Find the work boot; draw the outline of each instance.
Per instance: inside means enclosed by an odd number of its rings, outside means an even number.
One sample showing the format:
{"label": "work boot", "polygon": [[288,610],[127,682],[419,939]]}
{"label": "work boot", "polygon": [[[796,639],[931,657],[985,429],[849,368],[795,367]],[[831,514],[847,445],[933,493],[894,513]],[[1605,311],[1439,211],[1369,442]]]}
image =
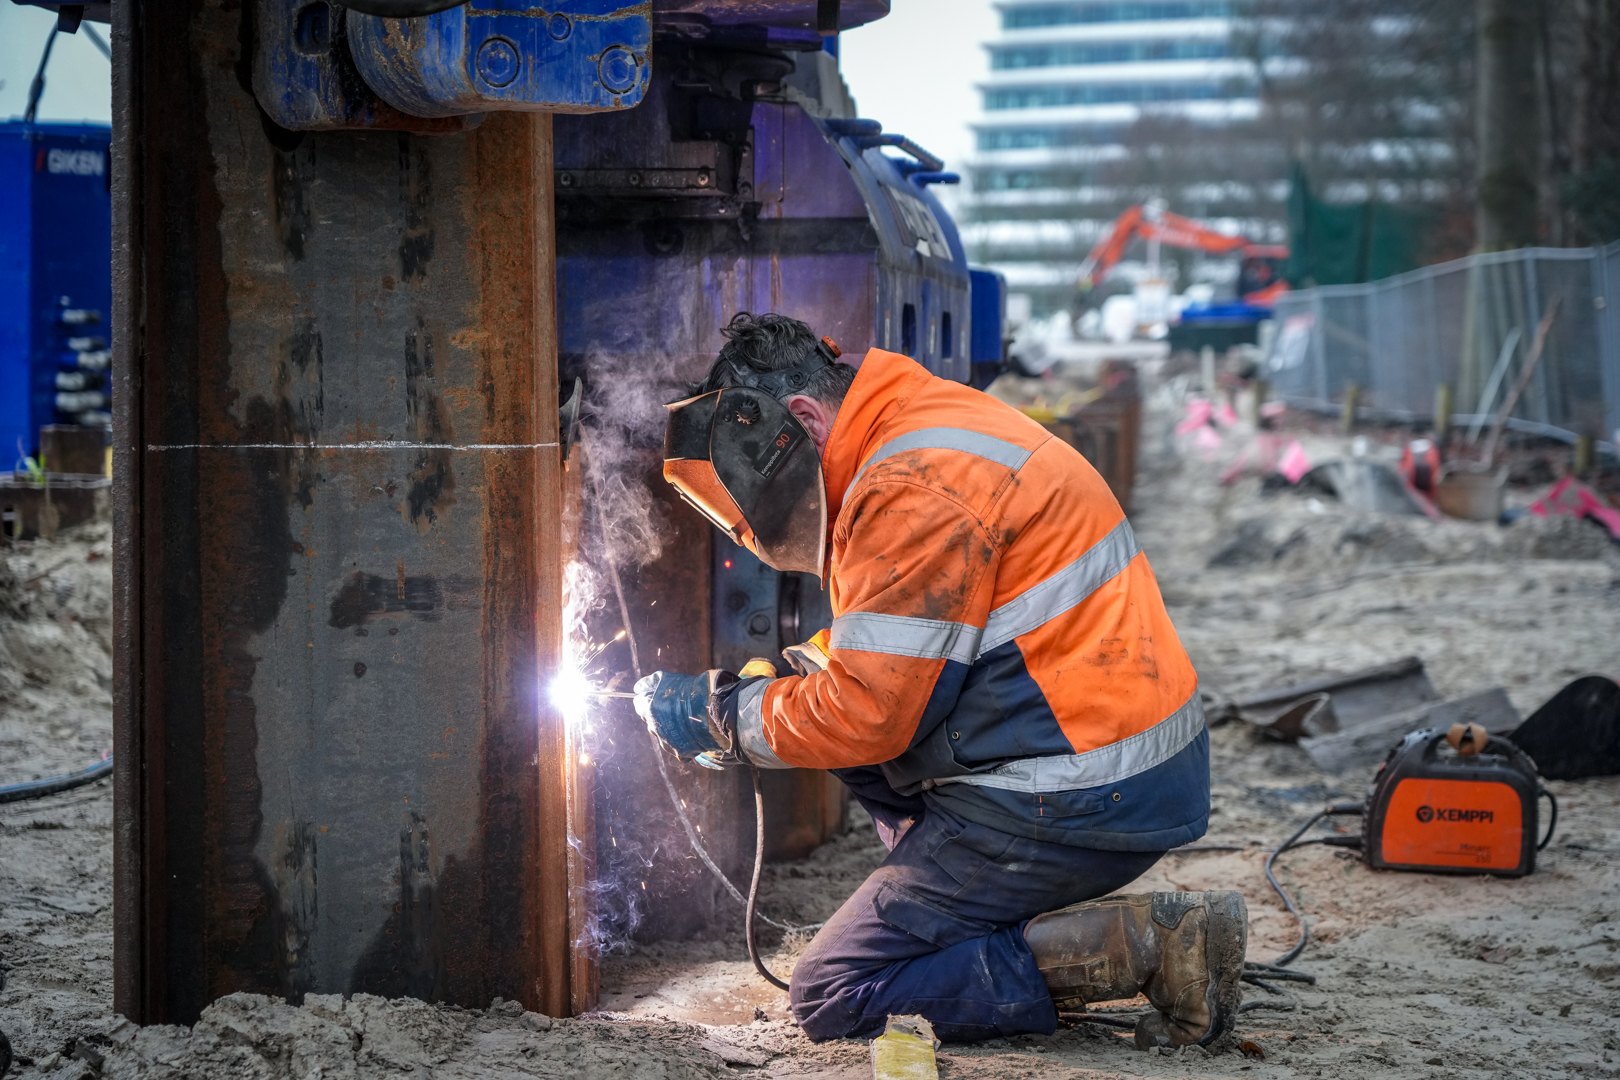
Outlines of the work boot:
{"label": "work boot", "polygon": [[1025,927],[1025,938],[1058,1008],[1083,1009],[1083,1003],[1116,1000],[1144,993],[1157,1012],[1141,1018],[1134,1028],[1137,1048],[1209,1044],[1234,1026],[1241,997],[1241,977],[1247,938],[1246,903],[1235,890],[1122,895],[1086,902],[1034,917]]}

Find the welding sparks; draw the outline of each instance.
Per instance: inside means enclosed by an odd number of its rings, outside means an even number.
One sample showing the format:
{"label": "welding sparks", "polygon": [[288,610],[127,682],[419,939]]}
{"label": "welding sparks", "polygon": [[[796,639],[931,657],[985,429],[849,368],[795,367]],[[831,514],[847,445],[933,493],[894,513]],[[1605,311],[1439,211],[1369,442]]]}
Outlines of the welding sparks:
{"label": "welding sparks", "polygon": [[591,705],[606,697],[620,697],[625,695],[604,691],[592,669],[605,650],[626,637],[626,631],[622,630],[606,644],[593,645],[581,635],[569,634],[565,640],[561,668],[550,684],[547,695],[561,714],[568,728],[577,733],[588,733]]}

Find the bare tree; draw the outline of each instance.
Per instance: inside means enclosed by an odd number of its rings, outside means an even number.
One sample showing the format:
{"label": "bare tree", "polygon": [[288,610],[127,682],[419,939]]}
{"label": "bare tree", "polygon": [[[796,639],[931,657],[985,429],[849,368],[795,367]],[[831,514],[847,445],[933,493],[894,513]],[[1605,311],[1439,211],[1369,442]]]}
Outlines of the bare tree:
{"label": "bare tree", "polygon": [[1478,246],[1484,251],[1531,246],[1539,240],[1543,141],[1542,81],[1537,78],[1538,52],[1545,70],[1547,55],[1535,5],[1518,0],[1477,0],[1478,200]]}
{"label": "bare tree", "polygon": [[1229,44],[1232,55],[1248,60],[1248,88],[1259,91],[1260,113],[1253,119],[1204,124],[1148,113],[1121,137],[1131,153],[1104,173],[1127,203],[1152,194],[1195,216],[1239,218],[1253,231],[1284,220],[1288,176],[1294,162],[1301,163],[1319,195],[1336,202],[1376,201],[1428,210],[1424,237],[1417,247],[1424,262],[1462,255],[1473,245],[1474,147],[1474,0],[1248,0],[1240,4]]}
{"label": "bare tree", "polygon": [[[1572,76],[1567,133],[1567,175],[1560,177],[1563,202],[1572,219],[1571,240],[1576,243],[1603,243],[1620,238],[1620,0],[1574,0],[1575,18],[1552,23],[1565,32],[1555,37],[1554,62],[1567,62]],[[1562,82],[1555,76],[1550,82]]]}

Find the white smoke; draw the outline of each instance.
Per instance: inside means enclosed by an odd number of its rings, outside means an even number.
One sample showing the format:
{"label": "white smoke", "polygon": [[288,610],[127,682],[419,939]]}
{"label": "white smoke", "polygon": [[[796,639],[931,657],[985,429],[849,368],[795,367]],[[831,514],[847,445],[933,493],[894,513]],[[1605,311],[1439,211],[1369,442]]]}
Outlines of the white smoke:
{"label": "white smoke", "polygon": [[[581,469],[579,508],[566,523],[566,540],[576,555],[565,568],[565,651],[560,703],[575,741],[603,776],[616,755],[615,728],[625,737],[624,725],[607,723],[606,709],[625,709],[624,699],[591,698],[590,689],[628,690],[634,679],[636,662],[647,664],[652,657],[636,654],[614,581],[654,562],[662,555],[672,527],[650,484],[659,482],[667,403],[685,397],[688,386],[665,371],[650,370],[648,358],[597,351],[587,354],[585,398],[578,441],[569,458],[569,470]],[[596,880],[589,886],[591,917],[580,931],[581,940],[605,955],[625,950],[646,916],[647,884],[660,844],[616,826],[610,791],[597,788]]]}

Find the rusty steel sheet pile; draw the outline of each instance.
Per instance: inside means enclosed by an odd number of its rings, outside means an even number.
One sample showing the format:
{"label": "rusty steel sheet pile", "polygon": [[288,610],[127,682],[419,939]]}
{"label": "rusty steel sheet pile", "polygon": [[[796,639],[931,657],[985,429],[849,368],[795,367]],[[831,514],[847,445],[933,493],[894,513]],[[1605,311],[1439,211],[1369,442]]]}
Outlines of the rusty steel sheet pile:
{"label": "rusty steel sheet pile", "polygon": [[287,132],[261,115],[241,72],[249,35],[237,4],[118,5],[116,291],[117,706],[116,1010],[142,1022],[191,1022],[208,1001],[236,990],[284,996],[361,991],[483,1006],[498,995],[561,1016],[570,1005],[566,783],[562,724],[539,691],[559,655],[561,592],[549,116],[494,114],[463,134]]}

